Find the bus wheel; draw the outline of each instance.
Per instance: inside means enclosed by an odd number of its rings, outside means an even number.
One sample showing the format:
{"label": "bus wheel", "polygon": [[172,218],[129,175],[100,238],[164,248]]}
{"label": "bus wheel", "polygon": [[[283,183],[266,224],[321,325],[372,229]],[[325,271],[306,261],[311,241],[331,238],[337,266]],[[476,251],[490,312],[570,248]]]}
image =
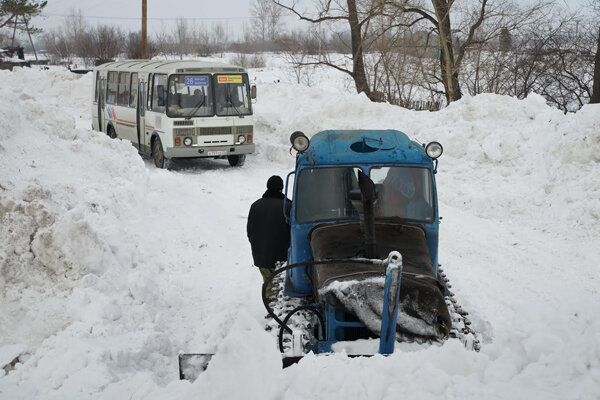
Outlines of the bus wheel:
{"label": "bus wheel", "polygon": [[246,155],[228,155],[227,158],[230,165],[230,166],[234,167],[236,166],[240,166],[244,165]]}
{"label": "bus wheel", "polygon": [[154,161],[155,166],[158,168],[168,168],[169,164],[169,160],[165,158],[164,153],[161,142],[159,138],[158,138],[154,141],[152,149],[152,157]]}
{"label": "bus wheel", "polygon": [[113,139],[117,138],[117,135],[114,129],[110,124],[107,129],[107,134],[109,137]]}

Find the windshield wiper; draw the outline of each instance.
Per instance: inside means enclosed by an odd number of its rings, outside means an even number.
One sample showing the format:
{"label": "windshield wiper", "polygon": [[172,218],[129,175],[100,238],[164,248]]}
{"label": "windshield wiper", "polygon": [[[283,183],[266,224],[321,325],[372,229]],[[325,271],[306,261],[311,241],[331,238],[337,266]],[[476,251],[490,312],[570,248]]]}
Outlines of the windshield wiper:
{"label": "windshield wiper", "polygon": [[226,107],[228,108],[232,107],[236,113],[240,118],[243,118],[244,116],[238,109],[234,104],[232,98],[231,100],[231,96],[228,96],[226,99]]}
{"label": "windshield wiper", "polygon": [[186,121],[187,120],[191,119],[198,110],[205,105],[206,97],[205,95],[201,100],[198,101],[192,110],[189,114],[185,116]]}

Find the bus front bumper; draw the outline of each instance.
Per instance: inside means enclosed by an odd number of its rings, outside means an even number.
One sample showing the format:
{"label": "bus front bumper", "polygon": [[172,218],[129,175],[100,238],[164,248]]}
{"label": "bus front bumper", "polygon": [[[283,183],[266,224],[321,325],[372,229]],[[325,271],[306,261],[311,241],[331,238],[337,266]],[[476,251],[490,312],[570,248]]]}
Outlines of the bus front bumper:
{"label": "bus front bumper", "polygon": [[191,146],[171,147],[166,149],[165,156],[168,158],[188,158],[211,157],[221,157],[231,155],[241,155],[254,153],[255,149],[255,143],[248,143],[250,144],[236,145],[214,146],[205,146],[201,147],[197,146]]}

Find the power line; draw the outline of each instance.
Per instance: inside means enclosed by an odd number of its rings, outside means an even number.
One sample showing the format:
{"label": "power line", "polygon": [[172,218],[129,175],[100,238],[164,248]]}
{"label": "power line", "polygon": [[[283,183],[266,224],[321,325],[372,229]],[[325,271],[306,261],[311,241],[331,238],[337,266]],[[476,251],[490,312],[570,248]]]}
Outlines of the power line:
{"label": "power line", "polygon": [[[184,17],[162,18],[153,18],[151,17],[147,20],[167,21],[190,20],[245,20],[252,19],[252,17]],[[81,15],[83,16],[76,15],[77,18],[81,17],[84,19],[100,19],[123,20],[133,20],[137,21],[141,20],[141,17],[123,17],[101,16],[89,16]],[[41,16],[50,17],[70,17],[74,15],[70,14],[44,14]]]}

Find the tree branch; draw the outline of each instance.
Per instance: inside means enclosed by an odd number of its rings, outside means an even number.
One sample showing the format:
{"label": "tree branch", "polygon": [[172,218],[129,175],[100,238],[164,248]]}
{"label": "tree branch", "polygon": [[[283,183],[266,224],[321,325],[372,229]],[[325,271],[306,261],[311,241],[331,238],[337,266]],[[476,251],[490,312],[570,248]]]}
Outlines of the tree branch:
{"label": "tree branch", "polygon": [[304,15],[299,12],[295,9],[295,3],[290,6],[285,5],[276,0],[273,0],[274,4],[275,4],[291,12],[295,15],[301,20],[306,21],[313,23],[325,22],[326,21],[331,21],[348,20],[348,16],[341,15],[337,16],[322,16],[329,11],[330,0],[328,3],[326,9],[319,13],[321,16],[318,18],[311,18]]}
{"label": "tree branch", "polygon": [[354,78],[354,76],[353,72],[347,69],[331,63],[327,61],[318,61],[314,62],[301,62],[296,64],[299,66],[307,66],[324,65],[336,69],[349,75]]}

